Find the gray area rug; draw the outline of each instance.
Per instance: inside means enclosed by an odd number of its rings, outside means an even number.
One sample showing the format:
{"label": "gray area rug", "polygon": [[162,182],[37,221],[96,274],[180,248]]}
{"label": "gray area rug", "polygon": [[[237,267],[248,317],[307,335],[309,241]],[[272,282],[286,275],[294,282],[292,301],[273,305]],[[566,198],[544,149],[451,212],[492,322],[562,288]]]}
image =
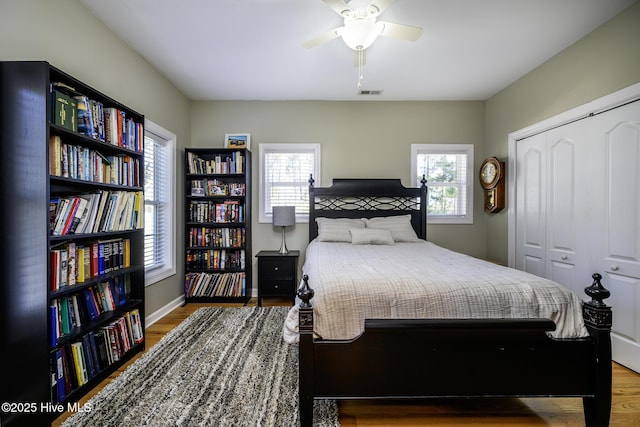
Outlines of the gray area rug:
{"label": "gray area rug", "polygon": [[[62,426],[299,426],[298,401],[298,346],[285,343],[282,338],[282,328],[288,307],[248,307],[238,308],[207,307],[199,309],[170,332],[88,402],[93,410],[74,414]],[[339,426],[336,401],[322,400],[314,403],[314,426]]]}

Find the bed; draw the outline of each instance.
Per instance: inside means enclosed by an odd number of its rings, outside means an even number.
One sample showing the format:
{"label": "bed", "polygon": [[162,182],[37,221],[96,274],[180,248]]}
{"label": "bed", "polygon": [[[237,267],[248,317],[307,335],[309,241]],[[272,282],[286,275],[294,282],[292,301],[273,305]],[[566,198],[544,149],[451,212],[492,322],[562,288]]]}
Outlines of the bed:
{"label": "bed", "polygon": [[[290,311],[283,329],[286,341],[299,341],[299,402],[301,426],[312,426],[314,399],[515,397],[582,397],[586,426],[605,426],[609,424],[611,401],[611,309],[603,302],[610,294],[600,283],[601,276],[594,272],[591,285],[584,290],[591,300],[583,303],[578,297],[563,288],[537,276],[496,265],[441,248],[426,240],[426,181],[418,188],[406,188],[396,179],[335,179],[330,187],[316,187],[310,178],[309,245],[296,305]],[[346,228],[351,240],[344,238]]]}

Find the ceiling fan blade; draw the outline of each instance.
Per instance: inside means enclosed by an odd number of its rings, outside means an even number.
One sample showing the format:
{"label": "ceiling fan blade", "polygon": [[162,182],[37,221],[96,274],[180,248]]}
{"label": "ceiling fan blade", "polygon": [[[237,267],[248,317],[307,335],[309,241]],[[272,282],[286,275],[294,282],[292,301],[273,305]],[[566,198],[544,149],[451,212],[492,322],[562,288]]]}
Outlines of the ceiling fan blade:
{"label": "ceiling fan blade", "polygon": [[352,9],[342,0],[322,0],[323,2],[337,13],[343,17],[347,16],[352,13]]}
{"label": "ceiling fan blade", "polygon": [[311,48],[336,38],[340,36],[340,30],[345,27],[338,27],[310,40],[305,41],[302,46],[307,49]]}
{"label": "ceiling fan blade", "polygon": [[381,28],[379,32],[380,35],[403,40],[414,41],[418,39],[421,35],[423,30],[419,27],[401,24],[387,22],[381,21],[376,22]]}
{"label": "ceiling fan blade", "polygon": [[382,13],[390,4],[394,2],[394,0],[372,0],[369,5],[369,7],[374,6],[378,11],[376,15],[376,16]]}

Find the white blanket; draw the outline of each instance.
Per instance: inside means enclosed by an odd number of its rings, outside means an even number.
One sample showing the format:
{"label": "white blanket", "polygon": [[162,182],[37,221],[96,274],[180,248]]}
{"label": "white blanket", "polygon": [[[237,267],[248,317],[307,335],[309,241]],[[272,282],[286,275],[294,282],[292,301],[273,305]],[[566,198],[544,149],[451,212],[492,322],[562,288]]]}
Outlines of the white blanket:
{"label": "white blanket", "polygon": [[[309,275],[309,284],[316,294],[311,301],[314,309],[314,333],[324,339],[348,339],[356,337],[364,331],[364,318],[547,318],[555,322],[557,329],[549,334],[556,338],[569,338],[589,336],[582,318],[582,301],[569,290],[549,280],[521,271],[501,266],[442,248],[430,242],[410,243],[397,243],[393,245],[353,245],[349,243],[318,242],[314,240],[308,245],[303,273]],[[298,303],[290,310],[283,329],[285,340],[290,343],[298,341]]]}

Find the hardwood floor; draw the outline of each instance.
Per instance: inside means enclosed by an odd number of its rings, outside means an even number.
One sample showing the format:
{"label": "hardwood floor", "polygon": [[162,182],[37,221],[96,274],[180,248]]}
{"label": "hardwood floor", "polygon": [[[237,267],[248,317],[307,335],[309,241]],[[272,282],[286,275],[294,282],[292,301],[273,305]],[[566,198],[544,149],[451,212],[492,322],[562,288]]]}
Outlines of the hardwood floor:
{"label": "hardwood floor", "polygon": [[[390,401],[386,400],[339,401],[340,423],[346,427],[447,426],[584,426],[582,400],[578,398],[530,398],[514,399],[474,399],[456,400],[442,399],[409,401],[405,400]],[[613,369],[612,406],[611,427],[640,425],[640,375],[615,363]],[[215,304],[189,304],[175,310],[146,329],[146,348],[148,349],[160,340],[163,336],[200,307]],[[126,368],[128,364],[104,381],[80,401],[81,405],[85,402]],[[57,427],[71,414],[65,413],[56,419],[52,425]],[[264,305],[288,305],[287,301],[264,301]],[[223,306],[234,306],[232,303]],[[255,305],[255,301],[249,303]]]}

